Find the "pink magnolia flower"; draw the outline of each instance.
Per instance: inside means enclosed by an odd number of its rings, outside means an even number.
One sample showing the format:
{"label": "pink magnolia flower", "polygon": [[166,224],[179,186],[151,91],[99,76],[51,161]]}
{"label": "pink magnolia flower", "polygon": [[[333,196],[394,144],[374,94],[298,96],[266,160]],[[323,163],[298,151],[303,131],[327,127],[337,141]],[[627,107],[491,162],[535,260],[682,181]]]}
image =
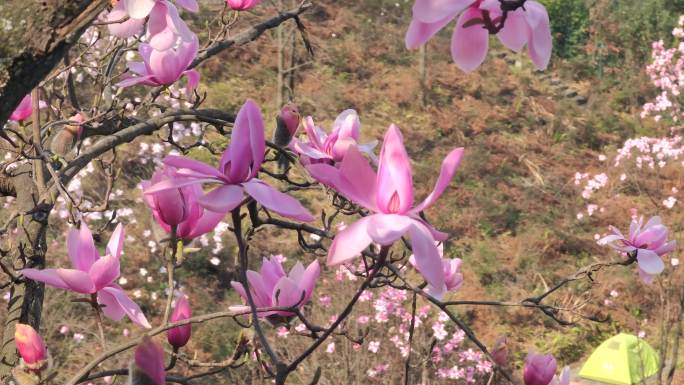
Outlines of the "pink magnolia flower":
{"label": "pink magnolia flower", "polygon": [[349,146],[354,146],[367,155],[371,160],[376,161],[377,159],[372,151],[378,142],[373,142],[366,144],[357,144],[360,137],[360,121],[357,112],[350,109],[344,111],[338,116],[333,125],[332,133],[328,136],[324,130],[314,125],[313,117],[307,117],[304,122],[304,128],[309,141],[305,142],[293,138],[292,147],[301,157],[302,164],[321,163],[328,163],[333,164],[342,160],[347,152]]}
{"label": "pink magnolia flower", "polygon": [[273,137],[273,142],[279,146],[284,147],[289,144],[298,129],[300,121],[300,116],[298,108],[295,104],[290,102],[284,105],[276,118],[276,128]]}
{"label": "pink magnolia flower", "polygon": [[166,385],[166,379],[164,357],[164,351],[157,343],[148,336],[144,336],[137,348],[134,354],[134,359],[130,366],[130,371],[131,383],[136,384],[147,384]]}
{"label": "pink magnolia flower", "polygon": [[138,305],[133,302],[116,282],[120,274],[120,263],[119,258],[122,252],[124,237],[122,224],[119,224],[113,233],[106,247],[106,255],[101,257],[95,245],[92,235],[86,224],[82,222],[80,230],[72,229],[69,233],[67,241],[68,254],[75,269],[24,269],[20,272],[26,277],[35,281],[42,282],[50,286],[83,294],[96,294],[98,303],[103,306],[102,310],[104,315],[116,321],[126,315],[135,323],[146,328],[151,327]]}
{"label": "pink magnolia flower", "polygon": [[27,364],[30,365],[42,366],[43,361],[47,359],[48,355],[45,343],[41,337],[32,326],[25,324],[18,323],[15,327],[15,344],[23,361]]}
{"label": "pink magnolia flower", "polygon": [[227,4],[231,9],[239,11],[244,11],[249,10],[253,8],[258,5],[261,1],[262,0],[227,0]]}
{"label": "pink magnolia flower", "polygon": [[[168,330],[167,335],[167,339],[170,345],[177,349],[186,345],[191,337],[192,327],[190,323],[186,325],[180,326]],[[186,296],[181,293],[177,298],[173,312],[170,318],[171,323],[188,319],[192,316],[192,314],[190,306]]]}
{"label": "pink magnolia flower", "polygon": [[626,253],[635,253],[639,267],[639,273],[642,279],[647,283],[651,283],[657,274],[659,274],[663,271],[665,266],[660,257],[674,250],[676,245],[676,241],[667,242],[668,230],[662,223],[660,216],[653,216],[642,229],[643,217],[637,221],[633,220],[630,225],[629,236],[625,237],[618,229],[612,226],[610,228],[611,234],[599,240],[599,244],[609,244],[614,249]]}
{"label": "pink magnolia flower", "polygon": [[454,149],[443,161],[439,177],[431,194],[420,205],[414,206],[412,171],[401,133],[396,126],[391,125],[386,134],[380,156],[377,176],[366,160],[355,147],[350,146],[339,168],[324,164],[312,164],[307,167],[312,176],[322,183],[334,188],[342,195],[371,211],[373,214],[362,218],[337,234],[329,250],[328,265],[337,265],[347,262],[356,257],[373,242],[385,246],[389,246],[406,234],[410,236],[417,268],[433,288],[433,295],[439,297],[447,291],[444,266],[435,242],[445,240],[447,235],[437,231],[419,217],[420,212],[432,206],[445,190],[459,165],[463,154],[463,148]]}
{"label": "pink magnolia flower", "polygon": [[187,90],[189,94],[199,85],[200,73],[193,69],[187,69],[197,55],[199,43],[196,36],[193,36],[192,40],[188,42],[181,42],[178,47],[160,51],[154,50],[149,44],[141,43],[138,50],[143,59],[143,62],[128,62],[127,66],[135,75],[116,84],[120,87],[127,87],[140,84],[151,86],[171,85],[185,75],[187,78]]}
{"label": "pink magnolia flower", "polygon": [[[32,100],[30,93],[22,99],[20,103],[10,116],[9,120],[16,121],[22,121],[32,116],[33,109]],[[47,103],[41,100],[39,103],[39,108],[42,109],[47,107]]]}
{"label": "pink magnolia flower", "polygon": [[[425,43],[452,20],[458,16],[451,43],[452,57],[459,68],[466,72],[474,71],[485,60],[489,43],[489,30],[483,27],[486,16],[491,20],[498,23],[503,14],[500,1],[496,0],[416,0],[413,9],[413,17],[405,38],[407,48],[411,49],[416,48]],[[529,55],[538,70],[547,68],[551,56],[552,42],[548,14],[543,5],[535,1],[529,0],[522,7],[508,13],[503,28],[495,34],[505,46],[517,52],[527,44]]]}
{"label": "pink magnolia flower", "polygon": [[[443,258],[443,243],[437,241],[437,247],[443,267],[444,275],[444,281],[447,291],[457,290],[463,285],[463,276],[460,270],[462,264],[462,260],[458,258],[449,259],[447,258]],[[432,285],[428,284],[426,291],[434,297],[436,290]],[[415,256],[411,255],[409,258],[410,263],[420,272],[420,270],[416,264]]]}
{"label": "pink magnolia flower", "polygon": [[527,357],[524,370],[523,378],[526,385],[550,385],[554,377],[556,371],[557,365],[555,358],[551,354],[545,355],[530,352]]}
{"label": "pink magnolia flower", "polygon": [[165,180],[150,187],[145,194],[149,194],[194,184],[207,183],[220,184],[217,188],[198,198],[198,202],[206,209],[217,212],[226,213],[239,206],[243,200],[245,192],[265,207],[283,216],[303,221],[310,221],[314,219],[308,211],[295,199],[279,191],[256,177],[264,158],[265,147],[263,118],[259,109],[255,102],[248,100],[239,111],[235,121],[229,146],[223,154],[217,169],[197,160],[176,156],[168,156],[163,160],[166,165],[179,168],[175,180]]}
{"label": "pink magnolia flower", "polygon": [[[316,281],[320,274],[320,267],[317,259],[306,268],[299,262],[286,274],[279,259],[276,255],[269,258],[264,257],[260,272],[251,270],[247,271],[248,282],[256,308],[277,307],[295,307],[300,308],[310,301]],[[293,316],[293,312],[283,311],[258,312],[258,317],[282,316],[286,317]],[[247,296],[243,285],[238,282],[232,281],[231,286],[238,292],[245,302],[247,302]],[[249,306],[231,306],[231,310],[238,311],[249,311]]]}
{"label": "pink magnolia flower", "polygon": [[177,169],[166,165],[164,168],[156,170],[150,180],[141,182],[144,196],[144,201],[151,210],[155,221],[167,232],[171,233],[171,226],[176,225],[176,234],[178,238],[190,240],[212,231],[226,214],[211,211],[204,208],[199,204],[198,200],[203,194],[201,187],[197,184],[146,194],[151,186],[163,181],[172,180],[177,177]]}

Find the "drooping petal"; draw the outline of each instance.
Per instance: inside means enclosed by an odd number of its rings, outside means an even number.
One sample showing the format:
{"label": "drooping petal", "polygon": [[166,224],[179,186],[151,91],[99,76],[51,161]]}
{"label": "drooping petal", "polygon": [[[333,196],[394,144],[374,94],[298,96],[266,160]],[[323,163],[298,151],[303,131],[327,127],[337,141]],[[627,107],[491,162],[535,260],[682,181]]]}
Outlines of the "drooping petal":
{"label": "drooping petal", "polygon": [[548,15],[544,7],[533,1],[529,1],[526,5],[528,12],[536,12],[539,21],[535,28],[528,26],[528,53],[536,68],[540,71],[546,69],[550,61],[552,50],[552,37]]}
{"label": "drooping petal", "polygon": [[459,166],[463,156],[464,148],[457,148],[450,152],[444,160],[443,160],[439,176],[436,182],[433,190],[424,201],[412,210],[413,213],[417,213],[426,209],[433,205],[436,200],[440,197],[449,184]]}
{"label": "drooping petal", "polygon": [[146,75],[144,76],[131,77],[116,83],[116,87],[124,88],[132,86],[141,84],[146,85],[159,85],[154,79],[154,75]]}
{"label": "drooping petal", "polygon": [[205,195],[199,197],[198,202],[206,209],[214,212],[225,213],[229,212],[240,204],[244,197],[243,189],[238,185],[231,185],[227,184],[225,185],[221,185]]}
{"label": "drooping petal", "polygon": [[464,27],[464,24],[469,21],[480,17],[480,11],[476,8],[470,8],[459,17],[452,36],[451,45],[451,51],[452,57],[457,66],[465,72],[470,72],[478,68],[486,58],[489,42],[489,32],[479,25],[468,26]]}
{"label": "drooping petal", "polygon": [[413,7],[413,16],[414,18],[426,23],[435,22],[442,19],[446,15],[454,15],[459,13],[467,7],[475,2],[475,0],[416,0],[416,1]]}
{"label": "drooping petal", "polygon": [[199,84],[200,80],[201,77],[199,72],[198,71],[193,69],[193,70],[184,71],[183,76],[184,74],[187,78],[187,83],[186,87],[187,93],[188,96],[192,96],[193,93]]}
{"label": "drooping petal", "polygon": [[116,298],[110,293],[102,290],[97,293],[97,300],[100,305],[104,315],[108,318],[112,320],[117,321],[121,320],[124,316],[126,314],[124,310],[119,304]]}
{"label": "drooping petal", "polygon": [[397,126],[391,125],[386,133],[381,151],[378,168],[377,181],[376,202],[379,210],[385,213],[405,213],[413,206],[413,188],[411,167],[409,158],[403,143],[403,138]]}
{"label": "drooping petal", "polygon": [[67,242],[68,253],[73,266],[75,268],[84,272],[88,272],[93,263],[99,259],[99,253],[94,244],[92,234],[84,221],[81,225],[80,229],[71,229],[68,235]]}
{"label": "drooping petal", "polygon": [[360,255],[362,251],[366,249],[371,244],[372,240],[368,232],[370,217],[363,217],[347,227],[347,228],[337,233],[330,247],[328,255],[327,264],[332,266],[341,264],[349,261]]}
{"label": "drooping petal", "polygon": [[124,234],[123,225],[119,223],[110,237],[109,241],[106,248],[108,254],[117,258],[119,258],[123,249],[124,238]]}
{"label": "drooping petal", "polygon": [[650,250],[638,249],[637,254],[637,259],[640,269],[649,274],[655,275],[661,273],[665,267],[663,262],[661,258],[654,252]]}
{"label": "drooping petal", "polygon": [[179,227],[179,236],[184,239],[193,239],[214,230],[214,229],[218,224],[225,217],[225,213],[221,212],[215,212],[205,209],[199,219],[187,232],[183,229]]}
{"label": "drooping petal", "polygon": [[327,154],[310,145],[310,143],[306,143],[302,142],[297,139],[293,139],[291,144],[295,151],[301,155],[303,155],[313,159],[330,159],[330,155]]}
{"label": "drooping petal", "polygon": [[119,306],[125,313],[131,321],[145,328],[151,328],[151,326],[143,313],[137,304],[130,299],[125,292],[117,284],[103,288],[99,293],[107,293],[111,295],[115,301],[111,306]]}
{"label": "drooping petal", "polygon": [[307,222],[315,220],[307,209],[303,207],[299,201],[288,195],[277,190],[259,179],[253,179],[243,184],[245,191],[264,207],[285,217]]}
{"label": "drooping petal", "polygon": [[421,274],[432,288],[431,293],[435,298],[440,299],[447,290],[445,282],[443,262],[437,247],[428,229],[420,222],[415,221],[409,231],[411,240],[411,244],[414,254],[417,267]]}
{"label": "drooping petal", "polygon": [[496,35],[503,45],[512,50],[519,53],[527,42],[528,38],[528,24],[521,10],[519,10],[509,15],[502,30]]}
{"label": "drooping petal", "polygon": [[120,276],[120,263],[118,257],[110,255],[106,255],[93,264],[88,274],[94,285],[96,291],[98,291],[115,281]]}
{"label": "drooping petal", "polygon": [[[74,291],[85,294],[88,294],[94,291],[94,286],[87,273],[78,270],[66,269],[24,269],[20,271],[26,278],[39,282],[42,282],[50,286],[62,289]],[[82,282],[78,283],[80,279]]]}
{"label": "drooping petal", "polygon": [[130,17],[138,19],[143,19],[149,15],[156,3],[156,0],[123,0],[125,4],[125,7]]}

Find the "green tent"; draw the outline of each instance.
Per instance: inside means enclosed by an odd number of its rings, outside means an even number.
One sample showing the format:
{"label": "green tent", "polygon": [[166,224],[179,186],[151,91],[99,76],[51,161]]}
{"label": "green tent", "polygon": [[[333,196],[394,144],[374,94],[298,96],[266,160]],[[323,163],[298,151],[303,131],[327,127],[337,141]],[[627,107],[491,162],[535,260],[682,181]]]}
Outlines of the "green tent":
{"label": "green tent", "polygon": [[602,343],[591,355],[580,371],[579,376],[587,379],[615,385],[630,385],[639,383],[657,373],[659,365],[657,352],[645,341],[633,335],[621,333]]}

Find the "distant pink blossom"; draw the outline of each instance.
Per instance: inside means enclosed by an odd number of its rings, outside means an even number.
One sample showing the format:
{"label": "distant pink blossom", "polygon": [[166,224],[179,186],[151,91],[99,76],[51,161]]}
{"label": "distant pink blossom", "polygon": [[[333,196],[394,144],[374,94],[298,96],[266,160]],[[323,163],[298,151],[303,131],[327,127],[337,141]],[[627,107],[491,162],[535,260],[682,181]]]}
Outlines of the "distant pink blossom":
{"label": "distant pink blossom", "polygon": [[[447,259],[449,258],[443,258],[443,243],[439,242],[437,246],[439,254],[442,259],[446,288],[447,291],[457,290],[463,285],[463,275],[460,270],[463,261],[459,258]],[[435,288],[428,284],[426,291],[430,294],[435,292]],[[416,268],[415,256],[411,255],[409,258],[410,263]]]}
{"label": "distant pink blossom", "polygon": [[320,163],[325,163],[334,164],[342,161],[348,150],[349,146],[353,146],[366,155],[375,162],[377,159],[373,152],[373,150],[377,143],[376,141],[366,144],[359,144],[361,124],[358,115],[355,111],[350,109],[342,112],[336,119],[333,126],[330,136],[321,128],[315,125],[312,117],[307,117],[304,121],[303,125],[307,136],[308,141],[305,142],[298,139],[293,139],[291,146],[300,156],[303,164]]}
{"label": "distant pink blossom", "polygon": [[166,385],[166,380],[164,354],[163,349],[153,340],[148,336],[144,336],[135,351],[134,356],[134,360],[131,366],[131,371],[130,375],[133,384],[147,384]]}
{"label": "distant pink blossom", "polygon": [[[410,49],[416,48],[425,43],[455,18],[458,17],[451,41],[451,53],[454,61],[464,72],[470,72],[479,67],[484,60],[488,51],[490,31],[484,26],[485,20],[489,19],[491,24],[497,23],[503,15],[501,2],[497,0],[416,0],[413,9],[413,18],[406,35],[406,46]],[[552,42],[548,13],[542,4],[529,0],[523,6],[512,12],[508,11],[503,28],[495,34],[504,46],[518,53],[527,44],[529,55],[538,70],[547,68],[551,56]]]}

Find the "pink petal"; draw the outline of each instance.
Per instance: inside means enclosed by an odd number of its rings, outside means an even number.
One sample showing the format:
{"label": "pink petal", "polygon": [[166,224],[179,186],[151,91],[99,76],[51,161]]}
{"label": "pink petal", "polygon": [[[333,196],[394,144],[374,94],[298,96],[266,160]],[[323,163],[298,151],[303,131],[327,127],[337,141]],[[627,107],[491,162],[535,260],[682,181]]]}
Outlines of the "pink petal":
{"label": "pink petal", "polygon": [[[107,26],[110,33],[114,36],[122,38],[126,38],[131,37],[141,32],[144,25],[145,20],[141,19],[129,18],[129,19],[121,23],[108,24]],[[121,20],[128,16],[125,6],[123,1],[119,1],[105,17],[105,21],[109,22]]]}
{"label": "pink petal", "polygon": [[106,291],[98,291],[97,298],[98,304],[102,305],[101,308],[103,313],[106,317],[115,321],[121,320],[126,313],[113,295]]}
{"label": "pink petal", "polygon": [[297,139],[292,139],[292,146],[296,152],[302,155],[315,159],[330,159],[329,155],[313,147],[308,143],[301,142]]}
{"label": "pink petal", "polygon": [[230,185],[221,185],[205,195],[198,197],[198,203],[208,210],[220,213],[226,213],[232,210],[240,204],[244,197],[243,189],[238,185]]}
{"label": "pink petal", "polygon": [[119,258],[123,249],[124,238],[124,234],[123,225],[119,223],[110,237],[108,244],[106,249],[108,254],[117,258]]}
{"label": "pink petal", "polygon": [[90,294],[96,292],[96,288],[93,282],[88,273],[79,270],[69,269],[56,269],[55,271],[57,274],[68,287],[68,291],[69,290],[79,293],[86,294]]}
{"label": "pink petal", "polygon": [[38,282],[42,282],[50,286],[62,289],[70,289],[67,285],[56,272],[56,269],[41,269],[28,268],[21,270],[19,272],[27,278]]}
{"label": "pink petal", "polygon": [[138,19],[143,19],[149,15],[156,3],[156,0],[123,0],[127,11],[130,17]]}
{"label": "pink petal", "polygon": [[187,83],[186,87],[187,93],[188,96],[192,96],[192,94],[199,84],[200,80],[200,73],[197,71],[193,69],[194,70],[189,70],[184,72],[183,74],[187,77]]}
{"label": "pink petal", "polygon": [[413,16],[414,18],[427,23],[435,22],[442,19],[446,15],[454,15],[459,13],[467,7],[475,2],[475,0],[416,0],[416,1],[413,7]]}
{"label": "pink petal", "polygon": [[349,148],[340,166],[340,172],[343,184],[339,186],[343,195],[356,202],[373,211],[377,211],[376,197],[377,193],[377,181],[378,177],[371,167],[369,163],[363,156],[355,146]]}
{"label": "pink petal", "polygon": [[379,210],[385,213],[405,213],[410,209],[413,204],[413,195],[412,174],[410,161],[403,143],[403,139],[399,130],[395,125],[391,125],[385,136],[383,145],[381,150],[378,168],[376,200]]}
{"label": "pink petal", "polygon": [[338,265],[349,261],[358,256],[371,244],[372,240],[368,233],[368,228],[371,217],[363,217],[352,224],[345,229],[339,232],[335,237],[330,247],[328,255],[327,264],[331,266]]}
{"label": "pink petal", "polygon": [[417,268],[428,283],[432,286],[433,290],[431,290],[433,296],[439,300],[446,291],[443,263],[437,247],[428,229],[420,222],[414,221],[413,225],[410,230],[411,244],[414,254]]}
{"label": "pink petal", "polygon": [[464,28],[464,24],[468,21],[472,19],[481,17],[480,12],[477,8],[470,8],[460,16],[458,20],[452,36],[451,47],[452,58],[458,67],[465,72],[470,72],[478,68],[485,59],[488,50],[489,38],[489,34],[487,30],[478,25],[469,26]]}
{"label": "pink petal", "polygon": [[132,86],[141,84],[145,85],[149,85],[154,82],[155,85],[157,83],[153,81],[154,77],[153,75],[148,75],[144,76],[131,77],[123,80],[115,84],[117,87],[124,88]]}
{"label": "pink petal", "polygon": [[303,126],[305,131],[312,146],[319,150],[323,151],[323,143],[327,137],[323,131],[317,130],[312,117],[308,116],[303,122]]}
{"label": "pink petal", "polygon": [[299,201],[292,197],[275,189],[271,186],[258,179],[253,179],[243,184],[245,191],[264,207],[285,217],[307,222],[315,220],[307,209],[303,207]]}
{"label": "pink petal", "polygon": [[94,284],[96,292],[98,291],[115,281],[120,276],[120,263],[118,257],[108,255],[101,258],[93,264],[88,274]]}
{"label": "pink petal", "polygon": [[149,65],[151,72],[154,76],[155,80],[161,84],[166,85],[172,84],[177,80],[178,80],[181,74],[186,69],[179,64],[179,59],[176,51],[169,49],[161,51],[154,49],[151,54],[150,57]]}
{"label": "pink petal", "polygon": [[187,233],[180,232],[183,230],[179,228],[179,232],[180,236],[184,239],[192,239],[200,236],[212,231],[225,216],[225,213],[219,212],[215,212],[208,210],[203,210],[202,216],[200,218]]}
{"label": "pink petal", "polygon": [[352,109],[348,109],[339,114],[335,121],[333,125],[333,133],[338,133],[338,139],[349,138],[353,138],[356,142],[360,137],[360,127],[361,125],[359,117],[356,111]]}
{"label": "pink petal", "polygon": [[[284,277],[279,280],[272,293],[272,302],[274,306],[283,307],[292,307],[296,306],[299,307],[304,304],[303,299],[306,295],[305,291],[300,288],[293,280],[287,277]],[[279,312],[279,314],[289,314],[289,312]]]}
{"label": "pink petal", "polygon": [[[250,270],[246,272],[250,290],[253,295],[254,303],[256,307],[268,307],[272,305],[271,298],[276,282],[265,281],[261,275],[254,271]],[[246,295],[244,298],[246,303],[248,304]]]}
{"label": "pink petal", "polygon": [[637,254],[637,259],[640,269],[649,274],[653,275],[661,273],[665,267],[663,262],[659,256],[654,252],[650,250],[638,249]]}
{"label": "pink petal", "polygon": [[639,276],[642,280],[645,283],[650,285],[651,284],[652,284],[656,277],[656,275],[646,273],[643,269],[639,268],[638,270]]}
{"label": "pink petal", "polygon": [[443,193],[449,184],[460,164],[463,156],[464,148],[457,148],[449,153],[442,163],[440,173],[433,190],[423,202],[414,208],[411,212],[417,213],[431,207],[434,203]]}
{"label": "pink petal", "polygon": [[676,241],[673,240],[661,246],[654,250],[653,250],[657,255],[662,256],[673,251],[676,247]]}
{"label": "pink petal", "polygon": [[156,51],[165,51],[173,48],[178,37],[168,24],[167,19],[168,10],[167,3],[163,2],[158,2],[151,12],[147,25],[148,25],[149,43]]}
{"label": "pink petal", "polygon": [[[175,32],[178,37],[187,42],[193,40],[195,37],[194,33],[191,32],[187,25],[180,16],[176,7],[172,3],[168,3],[167,21],[167,25]],[[187,67],[187,61],[186,64]]]}
{"label": "pink petal", "polygon": [[540,5],[536,6],[537,3],[530,1],[525,5],[528,7],[528,12],[532,12],[533,10],[537,10],[540,20],[536,28],[528,27],[528,52],[530,57],[538,70],[542,70],[546,69],[550,61],[552,50],[552,39],[548,15],[544,7]]}
{"label": "pink petal", "polygon": [[164,164],[181,169],[187,169],[192,170],[200,174],[213,177],[219,178],[223,178],[224,175],[215,168],[197,160],[185,157],[169,155],[163,159]]}
{"label": "pink petal", "polygon": [[104,288],[99,293],[107,293],[113,296],[114,302],[111,306],[118,306],[124,311],[131,321],[145,328],[151,328],[151,326],[137,304],[130,299],[120,287],[112,285]]}
{"label": "pink petal", "polygon": [[88,227],[85,222],[82,222],[80,229],[71,229],[68,235],[67,243],[68,253],[72,263],[73,267],[84,272],[88,272],[93,264],[99,259],[99,253],[95,247],[92,235]]}
{"label": "pink petal", "polygon": [[[145,376],[141,379],[133,379],[131,382],[135,384],[147,384],[147,381],[152,380],[157,385],[165,385],[166,383],[165,365],[164,358],[164,352],[162,348],[148,336],[145,336],[136,349],[135,354],[135,367],[136,365]],[[134,370],[133,375],[137,373]]]}
{"label": "pink petal", "polygon": [[231,137],[231,142],[226,154],[222,159],[221,164],[222,170],[229,159],[231,164],[230,170],[226,170],[231,181],[245,181],[251,177],[255,176],[259,170],[264,156],[265,147],[264,124],[261,112],[257,104],[251,100],[247,100],[237,114]]}
{"label": "pink petal", "polygon": [[304,299],[304,303],[308,302],[311,297],[313,290],[318,279],[320,275],[320,265],[318,260],[314,260],[306,269],[301,277],[301,279],[297,282],[299,287],[304,290],[306,294]]}
{"label": "pink petal", "polygon": [[199,179],[192,177],[181,177],[179,178],[167,179],[148,187],[144,192],[144,194],[148,195],[171,189],[176,189],[193,185],[205,183],[218,183],[223,182],[216,179],[207,177],[206,179]]}
{"label": "pink petal", "polygon": [[367,229],[368,234],[373,241],[374,242],[384,246],[390,246],[404,235],[413,225],[413,220],[409,217],[403,215],[391,214],[377,214],[369,216],[368,231]]}
{"label": "pink petal", "polygon": [[197,0],[176,0],[176,4],[177,4],[181,7],[191,12],[195,13],[199,11],[199,7],[197,2],[195,1]]}
{"label": "pink petal", "polygon": [[503,45],[512,50],[519,53],[527,42],[528,36],[527,22],[524,16],[518,12],[514,12],[508,16],[503,29],[497,34],[497,38],[501,41]]}
{"label": "pink petal", "polygon": [[422,22],[416,18],[412,19],[407,31],[405,38],[405,44],[408,49],[415,49],[426,43],[428,41],[451,21],[458,13],[454,13],[434,22],[430,23]]}

